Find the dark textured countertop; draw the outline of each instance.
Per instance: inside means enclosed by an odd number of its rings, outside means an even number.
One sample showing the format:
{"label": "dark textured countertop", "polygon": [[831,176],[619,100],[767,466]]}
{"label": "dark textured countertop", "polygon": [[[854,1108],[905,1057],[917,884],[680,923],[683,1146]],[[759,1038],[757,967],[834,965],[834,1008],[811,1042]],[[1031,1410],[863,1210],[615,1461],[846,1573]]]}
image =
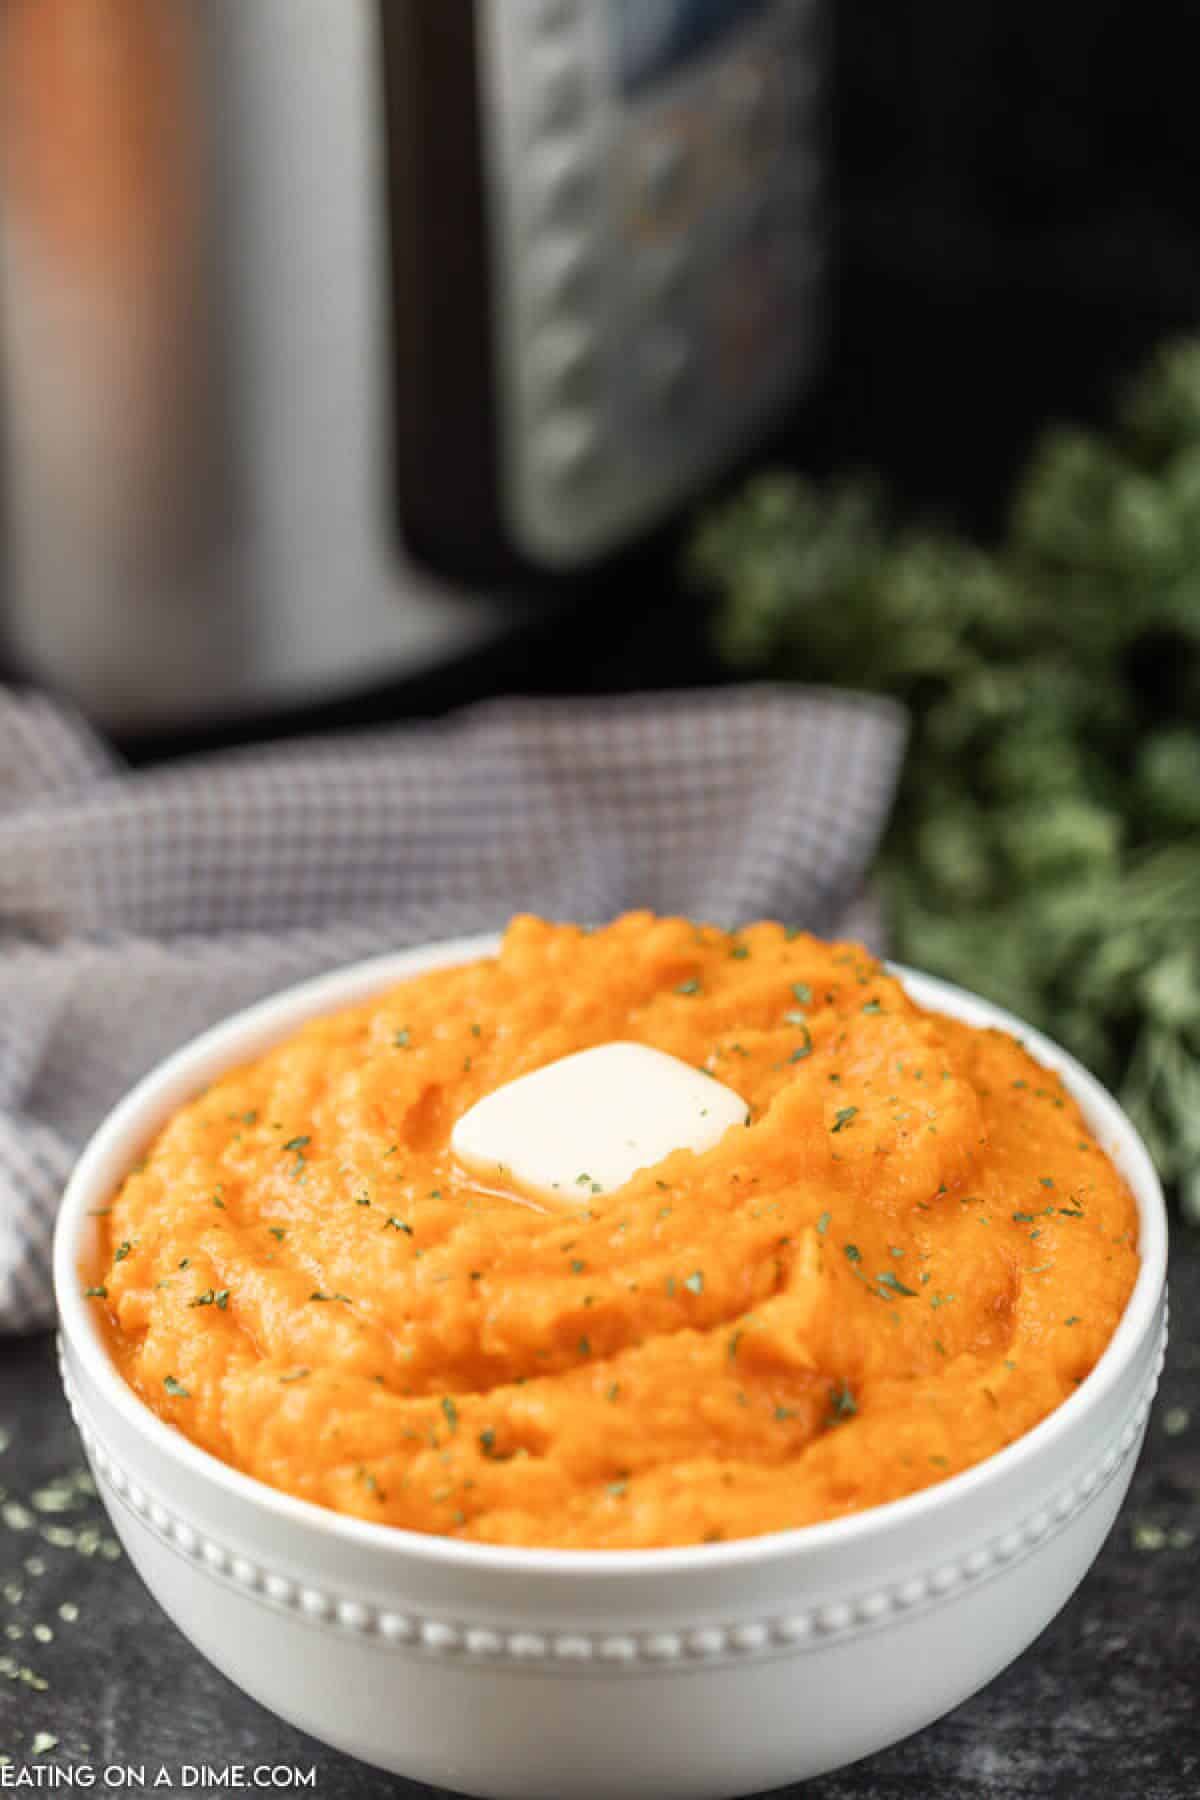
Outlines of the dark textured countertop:
{"label": "dark textured countertop", "polygon": [[[1173,1332],[1168,1364],[1130,1496],[1106,1548],[1080,1590],[1037,1643],[991,1686],[927,1731],[855,1767],[805,1786],[805,1800],[1021,1800],[1101,1794],[1108,1800],[1193,1800],[1200,1791],[1200,1351],[1200,1238],[1178,1233],[1172,1256]],[[181,1782],[183,1765],[290,1764],[317,1769],[316,1791],[343,1800],[432,1797],[440,1790],[399,1782],[323,1747],[265,1713],[207,1665],[160,1613],[115,1545],[100,1505],[66,1479],[82,1465],[81,1451],[58,1385],[50,1337],[0,1344],[0,1636],[0,1788],[22,1772],[41,1770],[41,1787],[65,1780],[70,1765],[132,1764]]]}

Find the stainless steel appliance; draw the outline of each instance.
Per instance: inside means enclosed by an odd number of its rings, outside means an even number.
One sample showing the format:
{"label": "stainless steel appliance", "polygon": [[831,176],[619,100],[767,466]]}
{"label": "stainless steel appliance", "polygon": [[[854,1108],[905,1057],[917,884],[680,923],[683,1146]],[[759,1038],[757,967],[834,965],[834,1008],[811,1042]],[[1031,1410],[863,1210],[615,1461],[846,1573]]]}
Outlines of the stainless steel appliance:
{"label": "stainless steel appliance", "polygon": [[73,692],[102,723],[131,729],[176,724],[322,698],[447,661],[511,628],[514,614],[660,524],[797,399],[822,341],[823,0],[2,0],[0,23],[0,630],[8,663]]}

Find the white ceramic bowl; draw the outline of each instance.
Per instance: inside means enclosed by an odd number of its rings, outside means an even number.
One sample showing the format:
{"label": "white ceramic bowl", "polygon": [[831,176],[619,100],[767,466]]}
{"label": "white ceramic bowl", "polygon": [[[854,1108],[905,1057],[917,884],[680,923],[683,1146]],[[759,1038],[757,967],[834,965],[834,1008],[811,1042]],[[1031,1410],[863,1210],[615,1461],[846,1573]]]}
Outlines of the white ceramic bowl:
{"label": "white ceramic bowl", "polygon": [[1064,1052],[993,1007],[929,977],[903,973],[912,997],[933,1009],[1017,1031],[1040,1061],[1059,1071],[1136,1192],[1142,1269],[1123,1320],[1095,1370],[1067,1402],[1029,1434],[979,1466],[918,1494],[836,1522],[717,1546],[629,1552],[576,1552],[469,1545],[344,1518],[268,1488],[202,1452],[147,1410],[114,1370],[80,1287],[96,1224],[90,1217],[170,1114],[227,1067],[257,1055],[312,1015],[358,1000],[408,975],[492,952],[495,939],[471,939],[373,960],[286,992],[220,1025],[169,1059],[115,1109],[84,1151],[66,1193],[54,1246],[64,1382],[102,1496],[130,1558],[168,1615],[213,1663],[268,1708],[327,1742],[392,1771],[474,1795],[529,1800],[718,1800],[810,1776],[861,1757],[932,1722],[1003,1669],[1059,1611],[1100,1550],[1130,1481],[1162,1361],[1165,1332],[1166,1223],[1161,1190],[1142,1142],[1111,1098]]}

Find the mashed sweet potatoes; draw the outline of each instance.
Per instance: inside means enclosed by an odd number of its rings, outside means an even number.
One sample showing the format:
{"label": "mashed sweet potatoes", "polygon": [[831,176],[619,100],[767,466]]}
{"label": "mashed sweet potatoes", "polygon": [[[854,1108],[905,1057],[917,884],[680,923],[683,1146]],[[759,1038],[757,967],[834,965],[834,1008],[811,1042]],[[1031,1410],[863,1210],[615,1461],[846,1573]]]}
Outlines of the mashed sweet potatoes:
{"label": "mashed sweet potatoes", "polygon": [[[361,1518],[479,1541],[562,1546],[657,1546],[742,1537],[842,1515],[929,1485],[1010,1443],[1066,1398],[1097,1361],[1125,1306],[1138,1269],[1135,1202],[1060,1084],[1011,1038],[922,1012],[866,952],[760,923],[736,934],[637,913],[595,933],[518,918],[496,958],[412,979],[375,999],[313,1022],[255,1063],[232,1071],[175,1116],[112,1200],[106,1265],[95,1279],[120,1369],[144,1402],[200,1446],[274,1487]],[[448,1141],[457,1116],[494,1087],[569,1052],[616,1039],[642,1040],[709,1070],[748,1101],[752,1116],[704,1156],[680,1151],[611,1194],[583,1193],[553,1211],[479,1188],[453,1164]]]}

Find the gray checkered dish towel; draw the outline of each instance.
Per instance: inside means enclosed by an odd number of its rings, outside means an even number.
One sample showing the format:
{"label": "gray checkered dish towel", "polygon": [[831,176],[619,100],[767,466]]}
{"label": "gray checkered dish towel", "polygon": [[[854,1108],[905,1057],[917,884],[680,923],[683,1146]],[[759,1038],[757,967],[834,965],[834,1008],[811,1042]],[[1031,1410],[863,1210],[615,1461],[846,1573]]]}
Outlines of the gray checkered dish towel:
{"label": "gray checkered dish towel", "polygon": [[862,881],[889,809],[904,743],[904,716],[887,702],[819,690],[751,688],[619,699],[490,702],[442,722],[221,754],[141,772],[128,772],[73,714],[42,698],[0,691],[0,1331],[32,1330],[53,1318],[49,1249],[57,1200],[81,1143],[121,1092],[169,1051],[224,1015],[301,978],[376,952],[503,925],[516,910],[593,923],[635,906],[731,925],[771,915],[826,933],[871,937],[870,909],[861,907]]}

